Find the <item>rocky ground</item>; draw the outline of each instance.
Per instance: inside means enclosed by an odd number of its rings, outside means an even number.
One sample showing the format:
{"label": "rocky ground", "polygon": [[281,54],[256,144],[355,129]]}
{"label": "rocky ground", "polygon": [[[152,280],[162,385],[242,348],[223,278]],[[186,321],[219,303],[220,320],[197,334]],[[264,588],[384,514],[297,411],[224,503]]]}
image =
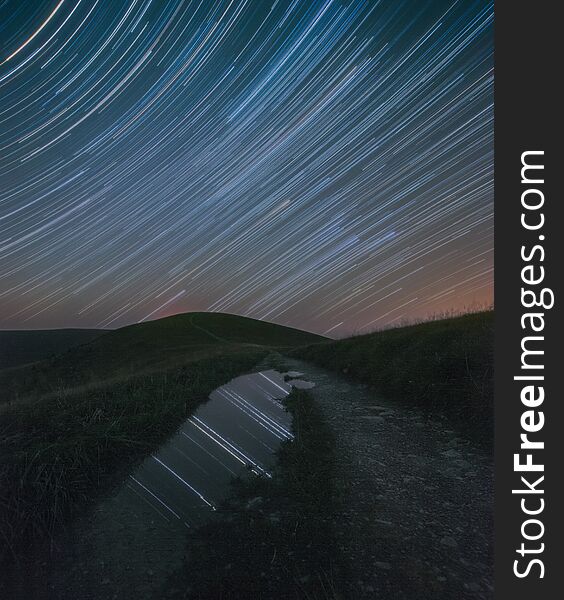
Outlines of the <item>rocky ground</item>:
{"label": "rocky ground", "polygon": [[[273,354],[257,370],[268,368],[303,373],[303,379],[316,383],[309,392],[321,409],[323,420],[329,425],[335,440],[335,481],[337,489],[330,525],[336,553],[343,562],[348,581],[335,597],[354,600],[369,598],[422,600],[488,599],[492,597],[493,486],[492,459],[456,434],[445,422],[429,419],[421,412],[382,398],[372,389],[304,362]],[[25,598],[145,598],[174,596],[178,590],[168,589],[171,575],[182,563],[186,548],[186,533],[158,525],[152,512],[133,514],[115,497],[101,504],[89,520],[78,528],[79,536],[64,551],[54,572],[47,564],[36,564],[37,571],[22,573],[18,587]]]}
{"label": "rocky ground", "polygon": [[335,534],[341,551],[354,575],[347,598],[472,599],[492,598],[493,592],[493,469],[492,458],[462,439],[443,422],[426,418],[423,413],[383,399],[370,388],[298,360],[279,357],[271,359],[274,368],[304,372],[304,378],[316,384],[311,391],[334,433],[337,449],[336,479],[341,489],[341,502],[334,523]]}

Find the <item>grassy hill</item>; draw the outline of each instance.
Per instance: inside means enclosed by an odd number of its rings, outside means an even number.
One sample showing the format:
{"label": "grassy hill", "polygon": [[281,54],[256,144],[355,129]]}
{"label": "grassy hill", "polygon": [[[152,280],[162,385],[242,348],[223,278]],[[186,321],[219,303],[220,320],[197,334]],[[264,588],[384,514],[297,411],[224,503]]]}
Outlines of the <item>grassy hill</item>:
{"label": "grassy hill", "polygon": [[103,334],[104,330],[90,329],[57,329],[55,330],[22,330],[0,331],[0,369],[12,367],[45,359],[52,355],[60,353],[80,344],[86,343]]}
{"label": "grassy hill", "polygon": [[106,334],[93,342],[80,348],[80,354],[75,354],[74,361],[89,362],[91,367],[107,369],[115,372],[117,360],[121,369],[163,364],[171,365],[169,361],[212,352],[218,349],[225,350],[239,349],[244,346],[293,347],[310,344],[325,338],[299,330],[240,316],[218,313],[188,313],[124,327]]}
{"label": "grassy hill", "polygon": [[493,419],[493,312],[483,312],[335,341],[298,330],[227,314],[189,313],[111,331],[46,360],[0,371],[0,388],[6,401],[0,408],[0,563],[25,556],[30,546],[61,530],[69,520],[109,492],[141,460],[160,446],[214,389],[234,377],[249,371],[272,349],[290,353],[376,387],[386,396],[445,418],[467,436],[485,444],[491,444]]}
{"label": "grassy hill", "polygon": [[[95,339],[43,361],[17,368],[0,371],[0,402],[40,396],[83,385],[104,384],[130,377],[138,373],[155,372],[207,357],[236,353],[253,348],[261,347],[292,348],[325,340],[326,338],[295,329],[240,316],[218,313],[187,313],[125,327],[98,335]],[[41,344],[43,332],[37,332],[37,344]]]}
{"label": "grassy hill", "polygon": [[108,333],[50,359],[17,368],[0,370],[0,385],[7,401],[0,414],[0,562],[25,556],[30,546],[58,532],[73,515],[92,505],[115,485],[141,460],[160,446],[209,394],[213,389],[250,370],[273,348],[288,349],[325,339],[302,331],[232,315],[191,313],[122,328]]}
{"label": "grassy hill", "polygon": [[492,310],[434,321],[309,346],[294,351],[294,355],[373,386],[391,399],[420,407],[434,415],[447,418],[451,424],[468,437],[490,448],[493,440],[493,368],[494,314]]}

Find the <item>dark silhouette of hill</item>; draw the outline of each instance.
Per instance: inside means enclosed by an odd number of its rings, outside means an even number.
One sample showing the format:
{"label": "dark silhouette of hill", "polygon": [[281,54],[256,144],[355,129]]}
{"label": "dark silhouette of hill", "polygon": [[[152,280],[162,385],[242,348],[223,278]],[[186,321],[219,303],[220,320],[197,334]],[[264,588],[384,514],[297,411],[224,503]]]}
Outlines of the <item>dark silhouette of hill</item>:
{"label": "dark silhouette of hill", "polygon": [[13,367],[45,359],[52,355],[60,353],[80,344],[86,343],[103,334],[104,330],[92,329],[55,329],[53,330],[10,330],[0,331],[0,369]]}
{"label": "dark silhouette of hill", "polygon": [[[90,341],[70,348],[45,360],[15,368],[0,371],[0,388],[4,389],[0,402],[38,396],[80,386],[94,384],[106,384],[142,373],[163,371],[192,361],[210,357],[237,354],[255,348],[272,348],[287,349],[327,340],[320,336],[296,329],[240,316],[220,313],[199,313],[195,312],[176,315],[162,319],[132,325],[100,334]],[[36,345],[42,344],[42,332],[38,331],[36,339]],[[33,337],[32,332],[28,332],[30,344]]]}
{"label": "dark silhouette of hill", "polygon": [[295,329],[238,316],[214,313],[188,313],[114,330],[45,360],[0,371],[0,394],[4,404],[0,406],[0,537],[7,543],[0,550],[0,562],[26,554],[30,544],[46,539],[58,532],[73,514],[92,504],[121,480],[122,476],[166,440],[209,394],[214,388],[251,369],[273,349],[284,350],[318,342],[326,338]]}

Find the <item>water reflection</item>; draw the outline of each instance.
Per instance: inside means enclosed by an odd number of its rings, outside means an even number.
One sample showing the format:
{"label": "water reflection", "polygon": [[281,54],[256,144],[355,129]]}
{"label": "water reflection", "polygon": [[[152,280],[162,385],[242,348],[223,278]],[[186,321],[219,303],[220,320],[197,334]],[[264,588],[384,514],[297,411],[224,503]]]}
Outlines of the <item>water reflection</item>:
{"label": "water reflection", "polygon": [[232,478],[247,471],[269,477],[275,458],[274,453],[282,442],[291,438],[291,416],[279,401],[288,395],[293,387],[306,388],[313,386],[310,382],[295,378],[303,374],[291,372],[284,374],[271,370],[238,377],[210,394],[210,400],[199,408],[168,443],[148,459],[130,476],[127,486],[131,501],[147,504],[165,521],[177,521],[188,527],[201,524],[227,495]]}

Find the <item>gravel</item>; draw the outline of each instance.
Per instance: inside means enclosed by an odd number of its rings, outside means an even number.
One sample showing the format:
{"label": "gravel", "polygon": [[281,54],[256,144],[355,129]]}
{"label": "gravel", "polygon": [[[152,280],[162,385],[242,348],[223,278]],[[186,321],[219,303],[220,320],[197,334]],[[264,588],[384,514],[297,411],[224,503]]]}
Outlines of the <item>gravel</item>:
{"label": "gravel", "polygon": [[353,583],[347,598],[434,599],[487,599],[493,596],[493,459],[453,432],[444,421],[430,419],[420,411],[383,399],[373,389],[307,363],[277,355],[270,358],[272,366],[303,373],[303,378],[316,384],[310,392],[322,408],[325,419],[333,429],[337,447],[336,475],[341,494],[333,524],[336,538],[353,575]]}

